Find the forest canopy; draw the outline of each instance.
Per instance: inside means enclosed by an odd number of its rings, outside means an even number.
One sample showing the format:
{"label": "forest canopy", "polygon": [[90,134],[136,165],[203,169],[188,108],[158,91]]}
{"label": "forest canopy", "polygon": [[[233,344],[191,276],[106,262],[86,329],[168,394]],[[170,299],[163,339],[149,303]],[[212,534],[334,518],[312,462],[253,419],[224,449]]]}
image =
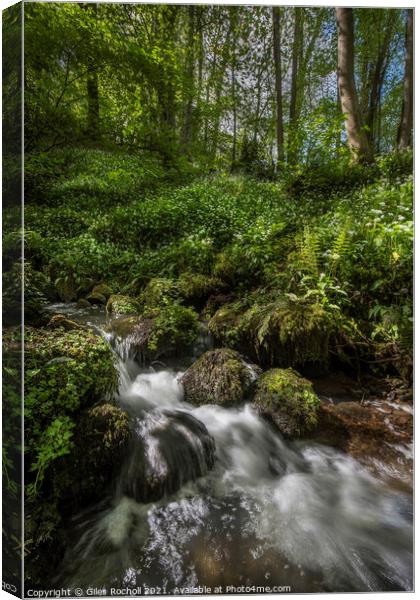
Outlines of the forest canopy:
{"label": "forest canopy", "polygon": [[[29,151],[83,143],[110,143],[136,150],[153,151],[172,166],[188,160],[207,169],[240,167],[271,174],[277,162],[279,166],[318,165],[347,158],[346,139],[360,147],[354,138],[363,137],[362,155],[372,156],[410,145],[412,110],[410,94],[404,74],[412,12],[401,9],[351,9],[317,8],[213,5],[45,4],[32,3],[25,6],[26,34],[26,146]],[[356,121],[353,133],[344,127],[353,117]],[[337,44],[341,63],[337,64]],[[342,110],[340,94],[345,105]]]}

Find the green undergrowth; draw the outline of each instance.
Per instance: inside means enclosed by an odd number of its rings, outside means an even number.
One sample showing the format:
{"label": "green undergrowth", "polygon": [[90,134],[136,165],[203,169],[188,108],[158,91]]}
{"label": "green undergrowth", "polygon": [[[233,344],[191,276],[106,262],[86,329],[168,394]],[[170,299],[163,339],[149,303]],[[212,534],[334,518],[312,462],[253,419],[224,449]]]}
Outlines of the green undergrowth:
{"label": "green undergrowth", "polygon": [[[210,297],[228,293],[250,305],[240,312],[248,312],[249,329],[259,353],[263,353],[267,331],[282,325],[279,335],[288,352],[302,354],[290,361],[308,360],[312,351],[301,349],[304,321],[292,334],[278,310],[269,308],[275,303],[306,307],[304,312],[318,311],[318,325],[313,329],[314,314],[307,326],[318,340],[317,355],[325,353],[327,335],[315,333],[316,327],[330,332],[332,323],[343,325],[343,330],[360,332],[360,339],[354,340],[353,350],[376,367],[393,368],[411,354],[412,316],[412,248],[413,236],[411,155],[394,154],[379,159],[374,167],[348,167],[349,179],[346,186],[346,165],[331,165],[324,171],[302,168],[284,179],[264,181],[244,175],[178,176],[165,172],[153,157],[131,156],[116,152],[72,150],[69,154],[54,152],[37,157],[30,170],[25,215],[26,230],[25,256],[33,271],[47,277],[62,299],[85,297],[96,284],[104,282],[115,292],[135,298],[142,310],[174,302],[203,309]],[[16,245],[16,234],[6,232],[5,243],[11,253]],[[214,310],[210,308],[205,315],[212,318]]]}

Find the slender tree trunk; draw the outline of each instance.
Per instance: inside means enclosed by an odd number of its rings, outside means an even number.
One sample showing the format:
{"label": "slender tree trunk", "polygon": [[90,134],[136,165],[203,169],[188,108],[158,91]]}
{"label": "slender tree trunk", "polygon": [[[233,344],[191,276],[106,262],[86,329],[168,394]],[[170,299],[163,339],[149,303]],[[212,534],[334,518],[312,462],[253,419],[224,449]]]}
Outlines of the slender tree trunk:
{"label": "slender tree trunk", "polygon": [[[341,139],[342,131],[340,127],[336,135],[336,156],[337,160],[339,158],[342,141]],[[340,91],[338,81],[338,70],[337,73],[336,95],[337,115],[339,115],[341,110]]]}
{"label": "slender tree trunk", "polygon": [[[98,76],[96,70],[89,70],[87,78],[88,111],[88,123],[87,128],[89,137],[94,140],[100,139],[100,116],[99,99]],[[89,69],[94,68],[95,67],[89,67]]]}
{"label": "slender tree trunk", "polygon": [[237,135],[237,105],[236,90],[235,71],[235,67],[236,66],[232,65],[231,74],[232,95],[233,111],[233,130],[232,153],[232,168],[236,167],[235,166],[236,160]]}
{"label": "slender tree trunk", "polygon": [[[298,120],[301,113],[308,80],[310,76],[308,66],[310,63],[312,55],[313,56],[315,44],[319,36],[324,18],[322,10],[321,8],[317,14],[315,25],[311,36],[304,52],[303,51],[303,42],[299,59],[299,82],[297,86],[296,113],[296,120]],[[302,20],[302,26],[303,24],[306,9],[302,8],[303,15]]]}
{"label": "slender tree trunk", "polygon": [[236,53],[237,37],[238,15],[238,9],[235,7],[230,7],[230,16],[232,35],[232,47],[231,70],[231,87],[232,101],[233,123],[232,155],[232,161],[231,168],[234,169],[236,164],[237,144],[237,101],[236,70],[237,62]]}
{"label": "slender tree trunk", "polygon": [[276,105],[276,125],[277,147],[277,164],[279,165],[284,162],[284,141],[283,118],[282,78],[281,65],[281,58],[280,49],[281,45],[280,22],[280,8],[276,6],[272,8],[273,30],[273,52],[275,71],[275,83]]}
{"label": "slender tree trunk", "polygon": [[164,165],[170,167],[175,164],[175,157],[174,148],[176,140],[176,103],[175,90],[173,81],[174,73],[174,68],[172,62],[171,51],[174,47],[176,32],[176,23],[178,14],[177,7],[173,5],[162,5],[162,14],[158,34],[163,45],[164,49],[163,55],[165,59],[164,64],[164,68],[156,86],[160,125],[160,150]]}
{"label": "slender tree trunk", "polygon": [[340,92],[341,107],[345,118],[345,123],[349,147],[355,159],[362,162],[371,160],[371,153],[366,134],[362,127],[359,104],[357,94],[354,75],[354,42],[353,19],[353,12],[351,8],[335,7],[338,35],[338,80]]}
{"label": "slender tree trunk", "polygon": [[380,45],[372,77],[370,88],[369,106],[366,120],[368,140],[372,149],[376,144],[375,128],[379,107],[382,86],[385,75],[388,55],[395,24],[395,11],[390,10],[388,14],[388,20],[382,44]]}
{"label": "slender tree trunk", "polygon": [[295,7],[294,10],[294,30],[292,54],[291,94],[290,102],[289,119],[288,159],[288,163],[294,163],[296,160],[296,152],[294,136],[296,127],[297,115],[297,89],[298,81],[299,61],[302,45],[303,25],[301,8]]}
{"label": "slender tree trunk", "polygon": [[201,93],[203,88],[204,54],[204,46],[203,23],[203,7],[201,6],[196,7],[196,30],[198,38],[198,71],[197,78],[196,107],[193,120],[193,131],[192,135],[193,141],[197,140],[202,124],[202,98]]}
{"label": "slender tree trunk", "polygon": [[227,32],[225,41],[223,45],[222,54],[222,59],[216,86],[215,111],[215,118],[213,126],[212,148],[211,153],[214,158],[217,154],[219,139],[219,134],[221,115],[221,109],[220,102],[222,95],[224,80],[229,63],[230,46],[233,30],[233,19],[229,18],[229,28]]}
{"label": "slender tree trunk", "polygon": [[261,105],[261,84],[262,72],[263,71],[259,70],[257,79],[256,92],[256,106],[254,122],[254,126],[253,141],[254,145],[256,145],[258,140],[259,126],[260,113]]}
{"label": "slender tree trunk", "polygon": [[406,150],[411,144],[411,140],[413,124],[413,10],[408,8],[407,13],[406,36],[406,49],[405,66],[402,109],[401,120],[398,133],[398,150]]}
{"label": "slender tree trunk", "polygon": [[191,141],[192,135],[192,119],[193,111],[194,85],[194,45],[195,23],[195,5],[188,5],[188,34],[187,47],[186,70],[186,84],[187,88],[186,93],[186,102],[184,110],[184,120],[181,135],[181,143],[185,150]]}
{"label": "slender tree trunk", "polygon": [[[99,91],[97,67],[94,56],[95,49],[92,43],[90,43],[87,68],[87,102],[88,106],[87,123],[87,134],[91,140],[97,141],[100,137],[100,116]],[[93,18],[97,19],[97,6],[96,2],[91,4],[81,4],[82,8],[91,12]]]}

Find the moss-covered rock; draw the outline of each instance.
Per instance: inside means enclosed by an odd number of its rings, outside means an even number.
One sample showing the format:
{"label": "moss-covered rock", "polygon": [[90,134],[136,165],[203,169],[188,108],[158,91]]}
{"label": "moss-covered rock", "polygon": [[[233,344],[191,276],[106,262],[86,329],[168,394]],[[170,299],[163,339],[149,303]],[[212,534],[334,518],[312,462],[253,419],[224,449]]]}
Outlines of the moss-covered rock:
{"label": "moss-covered rock", "polygon": [[92,305],[105,305],[107,302],[107,298],[103,295],[97,292],[92,291],[86,298],[87,301]]}
{"label": "moss-covered rock", "polygon": [[[63,520],[90,502],[101,500],[128,434],[126,414],[110,404],[94,405],[116,391],[118,380],[111,349],[104,339],[85,329],[65,330],[62,326],[51,329],[25,328],[25,454],[26,472],[25,476],[26,510],[30,523],[26,531],[27,551],[30,555],[29,577],[36,578],[38,569],[45,573],[44,557],[56,553],[61,557],[66,547]],[[11,352],[16,345],[11,330]]]}
{"label": "moss-covered rock", "polygon": [[204,305],[209,296],[217,294],[224,286],[223,282],[218,278],[201,274],[185,272],[179,278],[177,282],[177,286],[180,295],[186,303],[194,306],[200,308]]}
{"label": "moss-covered rock", "polygon": [[79,287],[73,274],[70,273],[64,276],[58,277],[55,282],[56,291],[61,301],[66,302],[71,302],[76,300],[79,296],[78,289]]}
{"label": "moss-covered rock", "polygon": [[77,307],[80,308],[90,308],[91,304],[90,303],[87,299],[83,298],[82,298],[77,301]]}
{"label": "moss-covered rock", "polygon": [[106,298],[107,301],[112,294],[112,289],[105,283],[101,283],[94,286],[91,292],[91,294],[97,295],[97,294],[102,296]]}
{"label": "moss-covered rock", "polygon": [[241,339],[240,322],[241,314],[240,310],[236,304],[227,303],[218,309],[209,321],[208,326],[209,330],[216,342],[222,346],[238,349],[241,347]]}
{"label": "moss-covered rock", "polygon": [[60,314],[56,314],[49,321],[47,325],[48,328],[53,329],[61,328],[67,331],[76,330],[86,330],[86,327]]}
{"label": "moss-covered rock", "polygon": [[124,353],[128,353],[141,364],[160,358],[181,354],[189,350],[197,338],[199,330],[198,315],[190,308],[174,304],[151,312],[152,317],[129,317],[113,321],[110,328],[116,337],[125,340],[121,347]]}
{"label": "moss-covered rock", "polygon": [[[122,494],[138,501],[147,503],[160,500],[163,496],[172,494],[187,482],[206,475],[213,466],[215,459],[215,445],[212,437],[203,423],[190,414],[180,411],[169,413],[150,413],[136,423],[133,433],[135,440],[128,457],[123,466],[120,473],[120,489]],[[150,449],[151,444],[156,452],[151,456]]]}
{"label": "moss-covered rock", "polygon": [[234,348],[250,356],[258,363],[268,367],[276,366],[284,368],[289,366],[294,367],[314,366],[323,369],[328,365],[329,357],[330,340],[335,327],[330,315],[318,304],[282,300],[265,304],[255,304],[250,308],[242,312],[237,304],[227,305],[218,310],[209,322],[209,328],[217,343]]}
{"label": "moss-covered rock", "polygon": [[118,294],[114,294],[110,296],[106,305],[106,310],[108,313],[121,314],[138,314],[140,311],[140,306],[136,299],[126,296]]}
{"label": "moss-covered rock", "polygon": [[264,307],[252,307],[245,315],[241,325],[242,329],[250,335],[257,358],[267,365],[284,367],[291,366],[301,366],[309,364],[328,364],[329,356],[329,342],[333,327],[330,317],[319,304],[311,304],[296,302],[281,301]]}
{"label": "moss-covered rock", "polygon": [[61,327],[54,329],[35,329],[27,327],[25,331],[25,414],[26,434],[28,455],[26,459],[36,477],[36,485],[32,491],[35,495],[49,467],[55,459],[71,451],[73,434],[79,412],[114,393],[118,383],[118,375],[114,365],[112,351],[104,339],[87,330],[73,329],[67,332]]}
{"label": "moss-covered rock", "polygon": [[230,349],[223,348],[206,352],[187,370],[181,379],[184,389],[186,401],[196,405],[209,404],[227,405],[228,406],[240,403],[248,394],[258,372],[258,367],[253,368],[247,365],[238,353]]}
{"label": "moss-covered rock", "polygon": [[148,344],[148,349],[160,355],[168,355],[184,351],[191,347],[198,335],[199,329],[199,322],[197,313],[193,309],[175,304],[162,308],[154,319],[152,331]]}
{"label": "moss-covered rock", "polygon": [[254,400],[255,405],[259,413],[270,418],[283,434],[290,437],[296,437],[301,436],[315,427],[317,423],[320,402],[309,381],[300,376],[297,372],[290,369],[272,369],[264,373],[257,382],[257,388]]}
{"label": "moss-covered rock", "polygon": [[74,448],[63,463],[61,471],[66,473],[72,480],[74,472],[78,473],[77,481],[73,481],[71,489],[63,489],[61,497],[74,500],[76,498],[83,503],[96,500],[105,489],[112,481],[122,463],[126,453],[131,435],[131,426],[129,417],[122,409],[111,403],[104,403],[89,409],[82,414],[74,434]]}

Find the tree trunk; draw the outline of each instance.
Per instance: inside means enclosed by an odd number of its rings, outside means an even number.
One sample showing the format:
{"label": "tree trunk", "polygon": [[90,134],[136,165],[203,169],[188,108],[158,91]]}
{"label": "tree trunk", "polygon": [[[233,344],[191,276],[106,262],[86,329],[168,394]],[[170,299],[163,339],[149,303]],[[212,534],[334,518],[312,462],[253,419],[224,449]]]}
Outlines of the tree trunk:
{"label": "tree trunk", "polygon": [[98,78],[97,72],[94,70],[88,72],[87,83],[88,105],[88,133],[90,138],[95,140],[100,137],[100,128],[99,124],[100,120],[99,110],[99,101]]}
{"label": "tree trunk", "polygon": [[231,12],[229,20],[229,26],[222,49],[222,58],[220,67],[216,82],[215,99],[215,116],[213,124],[213,131],[211,151],[212,158],[215,158],[217,153],[219,144],[220,124],[222,114],[221,113],[221,100],[226,72],[229,64],[230,52],[230,47],[234,24]]}
{"label": "tree trunk", "polygon": [[396,11],[390,10],[388,14],[388,20],[383,41],[379,48],[375,66],[373,73],[370,87],[369,106],[366,120],[368,140],[372,149],[376,144],[375,128],[379,107],[382,86],[385,75],[389,50],[394,30]]}
{"label": "tree trunk", "polygon": [[192,141],[196,141],[202,126],[202,93],[204,77],[203,78],[204,66],[204,44],[203,23],[204,7],[202,6],[195,7],[196,19],[196,34],[198,38],[198,57],[197,61],[198,65],[196,98],[196,107],[194,111]]}
{"label": "tree trunk", "polygon": [[406,36],[406,49],[405,66],[402,109],[401,120],[398,133],[398,150],[406,150],[411,144],[411,140],[413,124],[413,10],[408,8],[407,13]]}
{"label": "tree trunk", "polygon": [[236,77],[236,69],[237,63],[236,52],[237,38],[238,16],[238,9],[235,7],[230,7],[230,16],[232,35],[232,46],[231,69],[231,89],[232,101],[233,123],[232,155],[231,169],[233,170],[236,166],[237,150],[237,100]]}
{"label": "tree trunk", "polygon": [[254,121],[254,126],[253,141],[255,147],[258,141],[259,125],[260,114],[261,102],[261,85],[262,71],[261,68],[258,72],[256,88],[256,107]]}
{"label": "tree trunk", "polygon": [[192,117],[193,111],[194,85],[194,45],[195,23],[195,5],[188,5],[188,36],[187,47],[186,70],[186,84],[187,88],[186,93],[186,102],[184,110],[184,119],[181,136],[181,143],[185,152],[191,140],[192,136]]}
{"label": "tree trunk", "polygon": [[233,109],[233,129],[232,152],[232,168],[235,168],[236,160],[237,135],[237,107],[236,90],[235,71],[235,67],[236,66],[232,65],[231,74],[232,97]]}
{"label": "tree trunk", "polygon": [[[97,67],[94,55],[95,49],[92,43],[89,43],[89,53],[87,59],[87,102],[88,106],[87,123],[87,127],[86,131],[89,138],[95,141],[100,138],[100,115],[98,78]],[[93,18],[97,19],[97,6],[96,2],[91,4],[81,4],[82,8],[91,12]]]}
{"label": "tree trunk", "polygon": [[276,6],[272,8],[273,30],[273,52],[275,71],[275,83],[276,105],[276,125],[277,147],[277,162],[278,166],[284,162],[284,141],[283,118],[282,78],[281,67],[281,59],[280,48],[281,44],[280,23],[280,8]]}
{"label": "tree trunk", "polygon": [[354,43],[353,20],[353,12],[351,8],[335,7],[338,36],[338,79],[342,112],[345,117],[345,123],[349,147],[354,158],[362,162],[371,160],[371,153],[366,133],[362,128],[359,104],[357,94],[354,75]]}
{"label": "tree trunk", "polygon": [[294,30],[292,54],[291,94],[290,100],[289,123],[288,156],[288,162],[292,164],[296,162],[296,152],[294,136],[297,119],[297,92],[299,63],[302,47],[303,24],[301,8],[295,7],[294,12]]}

